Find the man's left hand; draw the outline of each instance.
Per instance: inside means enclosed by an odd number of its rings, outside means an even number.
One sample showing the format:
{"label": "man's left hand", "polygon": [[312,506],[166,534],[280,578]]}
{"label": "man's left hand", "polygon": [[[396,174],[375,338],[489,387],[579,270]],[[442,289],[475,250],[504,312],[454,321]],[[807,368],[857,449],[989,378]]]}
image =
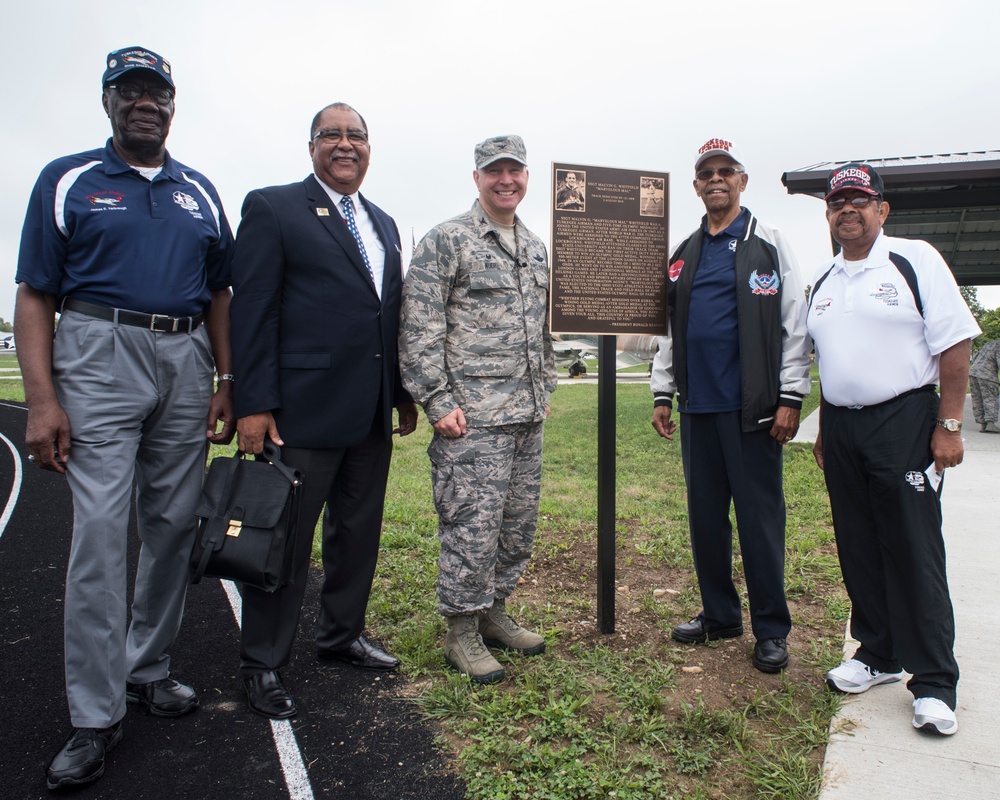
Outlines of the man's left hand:
{"label": "man's left hand", "polygon": [[770,434],[779,444],[784,445],[794,438],[798,431],[800,418],[800,410],[784,406],[779,406],[776,411],[774,422],[770,431]]}
{"label": "man's left hand", "polygon": [[931,448],[934,459],[935,470],[940,473],[947,468],[957,466],[962,463],[964,456],[964,446],[961,431],[951,432],[936,425],[931,441]]}
{"label": "man's left hand", "polygon": [[393,429],[392,433],[402,436],[406,436],[413,432],[416,428],[418,417],[417,405],[413,403],[401,403],[397,408],[399,426]]}
{"label": "man's left hand", "polygon": [[[236,432],[233,397],[232,381],[219,382],[217,390],[210,401],[207,429],[207,437],[212,444],[224,445],[231,442]],[[218,430],[218,423],[222,422],[222,429]]]}

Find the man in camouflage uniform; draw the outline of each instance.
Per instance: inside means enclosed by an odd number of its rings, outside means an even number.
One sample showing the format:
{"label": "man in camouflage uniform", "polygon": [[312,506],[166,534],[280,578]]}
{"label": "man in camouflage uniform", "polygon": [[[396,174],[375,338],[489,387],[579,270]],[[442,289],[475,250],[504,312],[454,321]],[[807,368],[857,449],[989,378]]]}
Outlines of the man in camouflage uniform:
{"label": "man in camouflage uniform", "polygon": [[526,148],[519,136],[499,136],[476,145],[474,177],[480,195],[470,211],[433,228],[417,246],[404,284],[399,348],[403,384],[423,408],[435,431],[429,450],[441,546],[438,587],[439,609],[449,624],[444,649],[447,663],[479,684],[502,681],[505,672],[485,645],[536,656],[545,650],[544,638],[517,625],[504,606],[530,560],[539,505],[543,424],[557,379],[548,323],[548,266],[544,243],[524,226],[515,212],[527,189]]}
{"label": "man in camouflage uniform", "polygon": [[973,360],[970,368],[969,377],[970,390],[974,419],[980,426],[980,431],[987,433],[1000,433],[998,425],[998,373],[1000,369],[1000,340],[992,340],[983,345]]}

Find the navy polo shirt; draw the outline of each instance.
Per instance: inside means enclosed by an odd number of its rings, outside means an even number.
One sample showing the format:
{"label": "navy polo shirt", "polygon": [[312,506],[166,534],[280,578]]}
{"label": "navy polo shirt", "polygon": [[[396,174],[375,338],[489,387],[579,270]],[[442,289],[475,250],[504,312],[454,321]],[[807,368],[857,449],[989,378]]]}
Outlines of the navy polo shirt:
{"label": "navy polo shirt", "polygon": [[61,299],[70,296],[105,306],[166,315],[194,315],[206,309],[213,291],[229,287],[233,237],[218,194],[206,177],[165,155],[162,171],[149,181],[119,158],[110,139],[104,148],[56,159],[43,169],[32,192],[23,228],[15,280]]}
{"label": "navy polo shirt", "polygon": [[701,251],[691,291],[686,341],[688,390],[684,411],[690,413],[713,413],[739,411],[742,405],[735,257],[737,244],[745,226],[747,211],[744,207],[740,214],[726,229],[713,236],[707,232],[707,218],[703,224]]}

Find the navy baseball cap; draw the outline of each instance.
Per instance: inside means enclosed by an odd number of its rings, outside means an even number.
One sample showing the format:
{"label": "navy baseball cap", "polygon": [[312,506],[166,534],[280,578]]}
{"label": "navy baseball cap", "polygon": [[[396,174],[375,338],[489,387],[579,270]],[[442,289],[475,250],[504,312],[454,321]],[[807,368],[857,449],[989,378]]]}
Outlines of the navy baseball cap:
{"label": "navy baseball cap", "polygon": [[882,179],[872,166],[866,163],[852,162],[831,171],[828,176],[827,185],[827,192],[824,198],[825,201],[838,192],[850,189],[858,190],[873,196],[879,196],[885,193]]}
{"label": "navy baseball cap", "polygon": [[129,71],[136,70],[141,70],[153,72],[165,81],[174,90],[175,86],[172,76],[172,70],[169,62],[150,50],[136,46],[120,49],[109,53],[106,60],[106,66],[101,85],[105,85]]}

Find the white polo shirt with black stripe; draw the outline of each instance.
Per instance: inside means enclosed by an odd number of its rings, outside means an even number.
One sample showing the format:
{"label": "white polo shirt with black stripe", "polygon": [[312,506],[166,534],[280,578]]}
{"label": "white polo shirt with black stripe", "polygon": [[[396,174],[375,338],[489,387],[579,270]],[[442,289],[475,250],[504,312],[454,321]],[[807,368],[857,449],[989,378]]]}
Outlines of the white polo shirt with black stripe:
{"label": "white polo shirt with black stripe", "polygon": [[939,354],[956,344],[981,332],[942,256],[925,241],[889,237],[880,233],[861,269],[849,275],[842,253],[820,268],[813,279],[807,320],[808,330],[815,343],[824,399],[836,406],[853,407],[876,405],[911,390],[939,382]]}

